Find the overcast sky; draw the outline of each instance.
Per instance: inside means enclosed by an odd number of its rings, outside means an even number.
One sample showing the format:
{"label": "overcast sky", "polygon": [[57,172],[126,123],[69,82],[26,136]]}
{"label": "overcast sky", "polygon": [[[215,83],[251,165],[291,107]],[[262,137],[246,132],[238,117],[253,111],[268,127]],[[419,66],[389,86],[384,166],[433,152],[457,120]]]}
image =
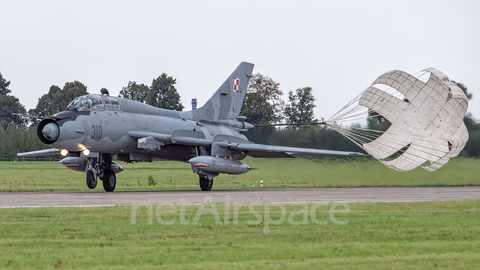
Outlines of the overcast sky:
{"label": "overcast sky", "polygon": [[329,118],[381,74],[396,68],[413,74],[427,67],[435,67],[454,80],[464,83],[475,96],[468,108],[476,118],[480,118],[480,1],[384,1],[186,1],[0,1],[0,31],[1,35],[0,56],[0,71],[7,80],[11,81],[10,88],[27,110],[35,107],[40,96],[46,93],[51,85],[63,87],[65,83],[77,80],[85,84],[90,93],[99,93],[102,87],[109,89],[111,95],[116,95],[130,81],[151,85],[152,79],[164,72],[177,79],[177,89],[187,110],[191,108],[191,98],[196,97],[200,105],[210,97],[242,60],[255,63],[254,71],[273,78],[285,93],[299,87],[312,86],[316,100],[315,116]]}

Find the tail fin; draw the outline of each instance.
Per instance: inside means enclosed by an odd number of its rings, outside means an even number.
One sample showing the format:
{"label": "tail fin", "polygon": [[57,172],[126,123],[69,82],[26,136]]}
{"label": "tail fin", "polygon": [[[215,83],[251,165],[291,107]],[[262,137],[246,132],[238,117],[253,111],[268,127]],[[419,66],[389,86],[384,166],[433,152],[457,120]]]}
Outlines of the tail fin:
{"label": "tail fin", "polygon": [[239,116],[246,92],[247,88],[253,69],[254,65],[243,61],[233,72],[207,102],[200,108],[191,112],[193,115],[193,120],[197,121],[202,120],[215,121],[233,119],[238,116]]}

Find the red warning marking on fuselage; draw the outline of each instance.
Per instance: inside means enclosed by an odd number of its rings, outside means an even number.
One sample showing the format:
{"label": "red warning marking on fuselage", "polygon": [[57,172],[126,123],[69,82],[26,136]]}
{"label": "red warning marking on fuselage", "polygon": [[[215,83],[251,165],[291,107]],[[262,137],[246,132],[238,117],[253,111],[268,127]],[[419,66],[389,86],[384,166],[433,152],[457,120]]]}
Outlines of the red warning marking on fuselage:
{"label": "red warning marking on fuselage", "polygon": [[71,168],[78,168],[82,165],[78,165],[72,164],[70,165],[66,165],[66,167]]}
{"label": "red warning marking on fuselage", "polygon": [[200,164],[194,165],[194,167],[199,168],[207,168],[211,166],[209,165],[205,165],[207,164],[198,163]]}

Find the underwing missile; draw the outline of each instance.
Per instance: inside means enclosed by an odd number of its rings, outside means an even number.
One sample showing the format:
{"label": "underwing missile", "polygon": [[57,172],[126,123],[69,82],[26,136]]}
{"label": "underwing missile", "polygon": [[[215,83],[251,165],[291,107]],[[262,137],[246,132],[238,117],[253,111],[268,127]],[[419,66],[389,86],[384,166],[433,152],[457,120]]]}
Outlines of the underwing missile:
{"label": "underwing missile", "polygon": [[248,165],[240,161],[230,159],[211,156],[198,156],[193,158],[188,161],[192,166],[199,170],[202,170],[208,172],[216,173],[237,174],[241,174],[249,172],[251,169]]}
{"label": "underwing missile", "polygon": [[[86,171],[87,163],[88,162],[87,158],[77,157],[68,157],[58,161],[61,163],[66,167],[75,171],[84,172]],[[115,162],[111,162],[110,168],[115,174],[119,173],[123,171],[123,167]]]}

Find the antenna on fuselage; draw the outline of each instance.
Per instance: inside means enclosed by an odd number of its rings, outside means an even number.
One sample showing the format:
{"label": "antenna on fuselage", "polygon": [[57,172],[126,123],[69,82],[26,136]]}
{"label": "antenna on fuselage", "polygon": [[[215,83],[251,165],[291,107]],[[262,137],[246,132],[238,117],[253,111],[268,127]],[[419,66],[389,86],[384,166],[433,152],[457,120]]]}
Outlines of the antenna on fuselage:
{"label": "antenna on fuselage", "polygon": [[196,98],[192,98],[192,103],[191,101],[192,106],[192,110],[196,110],[197,108],[197,99]]}
{"label": "antenna on fuselage", "polygon": [[102,88],[101,90],[101,94],[104,95],[109,96],[109,92],[106,88]]}

